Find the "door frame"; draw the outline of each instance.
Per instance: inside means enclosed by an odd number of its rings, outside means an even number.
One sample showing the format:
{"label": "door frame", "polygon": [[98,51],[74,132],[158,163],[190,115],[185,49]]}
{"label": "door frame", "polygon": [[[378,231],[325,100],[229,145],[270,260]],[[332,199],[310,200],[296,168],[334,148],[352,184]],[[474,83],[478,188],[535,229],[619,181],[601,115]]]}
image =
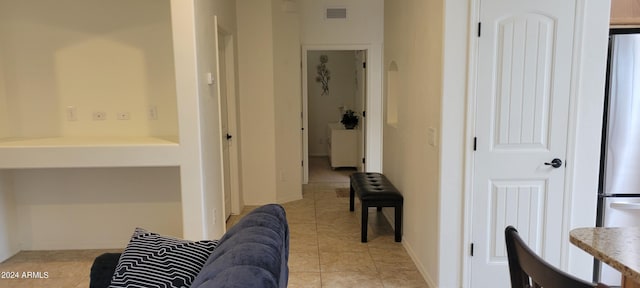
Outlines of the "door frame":
{"label": "door frame", "polygon": [[[229,167],[230,171],[222,171],[222,173],[229,173],[231,202],[231,209],[230,214],[237,215],[241,213],[242,207],[240,197],[239,162],[238,123],[237,118],[238,116],[236,103],[237,99],[235,48],[235,39],[233,34],[229,33],[223,28],[218,25],[216,28],[217,45],[224,45],[224,49],[225,55],[218,55],[219,47],[215,47],[217,58],[224,57],[225,83],[226,107],[221,107],[219,102],[219,109],[227,109],[227,126],[229,134],[235,137],[228,143],[229,163]],[[216,68],[216,79],[221,79],[219,65],[220,61],[216,60],[218,64]],[[223,205],[223,210],[227,208],[224,208],[225,194],[223,190],[222,197]],[[221,145],[221,160],[224,152]],[[222,134],[221,141],[227,141]],[[229,214],[228,211],[223,211],[223,215]],[[216,85],[219,90],[221,85]],[[223,174],[222,178],[223,182],[225,178]],[[223,36],[221,40],[219,36]],[[223,113],[219,113],[220,117]]]}
{"label": "door frame", "polygon": [[302,113],[301,117],[302,151],[303,166],[302,164],[303,184],[308,184],[309,172],[308,165],[309,161],[308,144],[308,101],[307,64],[309,51],[336,50],[348,50],[352,51],[361,50],[365,51],[367,58],[366,88],[365,101],[366,121],[365,142],[366,144],[364,153],[366,161],[365,171],[370,172],[382,172],[383,119],[382,72],[382,49],[381,45],[368,44],[356,45],[302,45],[302,58],[301,62],[302,76]]}
{"label": "door frame", "polygon": [[[604,91],[610,1],[596,1],[576,0],[576,33],[574,37],[574,51],[572,68],[569,116],[566,156],[567,161],[564,192],[562,228],[561,261],[559,268],[583,279],[591,279],[592,261],[590,257],[569,243],[569,230],[576,227],[595,225],[595,218],[599,170],[600,130],[591,127],[601,127],[604,101]],[[475,107],[476,73],[478,58],[478,24],[480,20],[480,0],[471,0],[470,7],[468,32],[467,69],[466,116],[464,132],[465,137],[463,170],[464,174],[463,201],[462,278],[462,287],[473,287],[470,279],[471,263],[470,253],[473,195],[473,168],[474,162],[473,143],[476,113]],[[589,65],[589,69],[582,68]]]}

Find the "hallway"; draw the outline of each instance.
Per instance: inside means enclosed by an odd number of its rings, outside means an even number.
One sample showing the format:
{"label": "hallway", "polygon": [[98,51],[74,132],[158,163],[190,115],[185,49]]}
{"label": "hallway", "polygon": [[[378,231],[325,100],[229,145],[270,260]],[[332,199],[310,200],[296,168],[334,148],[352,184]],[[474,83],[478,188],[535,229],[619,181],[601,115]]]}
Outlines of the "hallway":
{"label": "hallway", "polygon": [[[356,199],[356,211],[349,212],[349,174],[355,171],[351,169],[330,170],[327,157],[310,157],[310,183],[303,186],[303,199],[283,204],[286,211],[291,233],[290,239],[289,278],[289,287],[428,287],[401,243],[394,242],[394,231],[382,214],[371,208],[369,214],[368,243],[360,243],[360,206]],[[232,216],[229,224],[233,225],[241,216]],[[249,212],[254,207],[246,207],[244,214]]]}
{"label": "hallway", "polygon": [[289,264],[290,270],[290,287],[428,287],[401,243],[394,242],[394,231],[385,218],[374,209],[370,209],[368,243],[360,243],[360,205],[356,204],[356,211],[349,212],[349,197],[337,197],[337,190],[348,191],[348,183],[319,183],[304,185],[304,199],[282,205],[286,208],[291,234],[291,244]]}

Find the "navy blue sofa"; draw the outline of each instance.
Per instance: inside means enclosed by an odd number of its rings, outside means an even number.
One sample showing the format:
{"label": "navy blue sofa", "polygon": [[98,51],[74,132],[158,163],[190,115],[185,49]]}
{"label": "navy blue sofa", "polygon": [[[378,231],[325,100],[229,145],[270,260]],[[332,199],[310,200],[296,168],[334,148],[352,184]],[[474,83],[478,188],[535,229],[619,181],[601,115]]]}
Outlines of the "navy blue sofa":
{"label": "navy blue sofa", "polygon": [[[284,209],[278,204],[269,204],[256,209],[244,217],[223,235],[218,246],[210,256],[191,286],[195,288],[224,287],[287,287],[288,277],[289,230]],[[107,253],[96,258],[91,269],[91,280],[90,287],[108,287],[117,264],[120,254],[116,253]]]}

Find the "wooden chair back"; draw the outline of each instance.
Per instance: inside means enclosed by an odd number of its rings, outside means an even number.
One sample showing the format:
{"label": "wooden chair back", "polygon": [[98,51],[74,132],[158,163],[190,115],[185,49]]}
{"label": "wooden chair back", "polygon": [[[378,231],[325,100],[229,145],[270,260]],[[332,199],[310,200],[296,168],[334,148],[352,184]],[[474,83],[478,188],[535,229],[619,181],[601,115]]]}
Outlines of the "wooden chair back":
{"label": "wooden chair back", "polygon": [[505,235],[510,275],[512,288],[528,288],[532,287],[537,288],[541,287],[548,288],[584,288],[607,287],[606,285],[590,283],[573,276],[558,269],[550,264],[540,257],[532,250],[526,244],[519,235],[517,230],[511,226],[505,228]]}

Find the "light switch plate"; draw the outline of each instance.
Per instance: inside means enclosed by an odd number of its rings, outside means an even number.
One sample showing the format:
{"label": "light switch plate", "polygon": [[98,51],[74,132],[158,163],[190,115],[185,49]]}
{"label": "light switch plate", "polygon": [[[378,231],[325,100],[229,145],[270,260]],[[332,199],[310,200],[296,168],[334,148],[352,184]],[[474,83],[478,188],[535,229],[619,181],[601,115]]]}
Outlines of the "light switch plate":
{"label": "light switch plate", "polygon": [[67,120],[70,121],[77,121],[77,111],[75,107],[73,106],[67,106],[66,112]]}
{"label": "light switch plate", "polygon": [[148,111],[148,119],[151,120],[158,120],[158,114],[157,107],[155,106],[149,106]]}
{"label": "light switch plate", "polygon": [[427,140],[429,145],[433,147],[436,147],[436,143],[437,139],[436,134],[436,129],[432,127],[429,127],[427,131]]}

